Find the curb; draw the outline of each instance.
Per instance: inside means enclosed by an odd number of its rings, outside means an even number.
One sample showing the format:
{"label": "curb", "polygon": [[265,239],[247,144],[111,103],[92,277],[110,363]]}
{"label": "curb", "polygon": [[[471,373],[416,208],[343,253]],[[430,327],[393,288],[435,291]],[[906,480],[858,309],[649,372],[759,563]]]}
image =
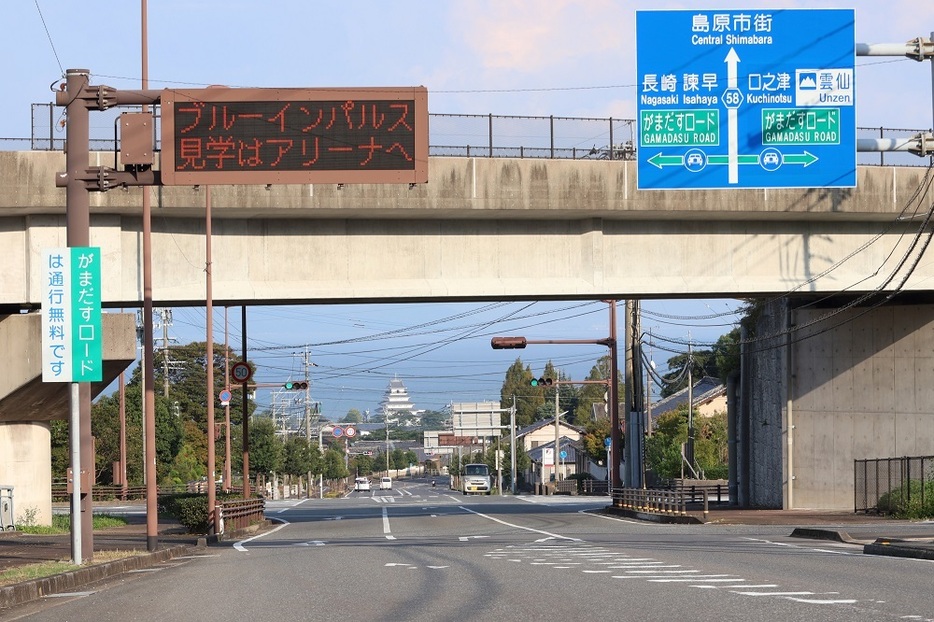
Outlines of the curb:
{"label": "curb", "polygon": [[864,554],[884,556],[901,557],[930,560],[934,560],[934,547],[929,544],[918,545],[906,540],[883,538],[878,538],[875,542],[865,545],[863,550]]}
{"label": "curb", "polygon": [[796,537],[810,539],[826,540],[852,544],[858,544],[859,542],[851,537],[847,532],[838,530],[811,528],[795,528],[791,534],[791,537]]}
{"label": "curb", "polygon": [[72,571],[20,583],[0,588],[0,610],[29,602],[50,595],[66,592],[90,583],[134,570],[146,569],[197,548],[190,545],[178,545],[146,554],[80,568]]}
{"label": "curb", "polygon": [[627,517],[650,522],[670,524],[703,524],[703,521],[694,516],[687,515],[662,514],[642,512],[635,510],[624,509],[611,505],[597,511],[610,515]]}

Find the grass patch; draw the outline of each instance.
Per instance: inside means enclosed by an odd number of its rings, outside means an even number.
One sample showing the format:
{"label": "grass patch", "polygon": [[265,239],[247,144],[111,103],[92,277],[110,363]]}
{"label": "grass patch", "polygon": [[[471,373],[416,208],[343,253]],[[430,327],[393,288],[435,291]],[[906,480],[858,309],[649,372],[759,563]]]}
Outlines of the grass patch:
{"label": "grass patch", "polygon": [[[70,533],[71,521],[70,515],[64,514],[53,514],[51,525],[40,525],[24,523],[17,525],[17,530],[24,533],[42,535],[58,535]],[[124,517],[102,514],[93,516],[93,530],[99,530],[125,526],[128,522]]]}
{"label": "grass patch", "polygon": [[[59,560],[34,563],[16,567],[0,572],[0,587],[42,578],[75,570],[81,567],[74,564],[69,560]],[[96,551],[92,562],[86,565],[94,565],[118,560],[145,554],[145,551],[129,550]]]}

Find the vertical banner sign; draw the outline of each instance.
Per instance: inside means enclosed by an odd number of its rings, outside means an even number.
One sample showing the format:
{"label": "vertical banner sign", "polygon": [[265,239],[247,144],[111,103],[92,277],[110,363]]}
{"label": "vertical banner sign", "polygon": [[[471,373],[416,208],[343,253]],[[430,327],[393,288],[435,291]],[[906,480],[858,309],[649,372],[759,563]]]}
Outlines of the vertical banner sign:
{"label": "vertical banner sign", "polygon": [[42,258],[42,374],[44,382],[93,382],[102,380],[101,255],[99,247],[70,247],[44,250]]}
{"label": "vertical banner sign", "polygon": [[854,11],[850,9],[776,9],[637,11],[637,112],[639,124],[638,189],[801,188],[850,187],[856,186],[855,61]]}

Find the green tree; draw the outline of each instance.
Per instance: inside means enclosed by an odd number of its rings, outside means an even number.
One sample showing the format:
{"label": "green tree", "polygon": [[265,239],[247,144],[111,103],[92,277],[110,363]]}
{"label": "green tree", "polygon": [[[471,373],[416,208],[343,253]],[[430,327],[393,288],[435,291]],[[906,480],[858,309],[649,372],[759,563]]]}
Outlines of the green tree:
{"label": "green tree", "polygon": [[312,448],[304,438],[292,435],[285,441],[283,449],[283,459],[281,468],[281,472],[292,476],[303,477],[307,475],[312,470],[313,462],[313,457]]}
{"label": "green tree", "polygon": [[589,422],[585,427],[585,431],[581,438],[582,443],[586,453],[591,460],[602,465],[607,465],[607,448],[605,443],[605,439],[610,437],[611,429],[610,419],[606,418],[602,418]]}
{"label": "green tree", "polygon": [[[677,409],[662,415],[658,418],[654,434],[646,440],[646,464],[658,477],[671,478],[681,477],[682,471],[681,447],[688,440],[687,409],[686,404]],[[707,479],[726,479],[728,468],[728,452],[726,414],[721,412],[708,417],[700,417],[695,413],[694,419],[695,431],[695,459],[697,466]]]}
{"label": "green tree", "polygon": [[168,471],[160,480],[162,484],[171,486],[182,485],[198,480],[206,476],[206,465],[199,460],[196,450],[189,444],[183,443],[180,451],[176,454]]}
{"label": "green tree", "polygon": [[360,423],[363,421],[363,417],[359,410],[355,408],[351,408],[340,422],[347,423]]}
{"label": "green tree", "polygon": [[422,413],[422,430],[443,430],[447,429],[447,421],[450,420],[450,416],[441,411],[429,410]]}
{"label": "green tree", "polygon": [[267,476],[281,471],[284,451],[283,444],[276,435],[274,426],[271,419],[262,418],[252,421],[249,428],[250,444],[250,468],[252,474],[263,474]]}
{"label": "green tree", "polygon": [[349,474],[344,461],[344,454],[342,449],[336,445],[331,445],[324,453],[322,474],[324,478],[332,482],[341,479],[346,478]]}
{"label": "green tree", "polygon": [[[541,390],[537,390],[529,385],[533,377],[530,367],[523,367],[522,360],[518,358],[507,370],[501,390],[501,407],[505,409],[512,408],[514,396],[516,400],[516,424],[520,429],[534,422],[536,409],[544,403],[544,398]],[[503,417],[507,426],[509,417],[508,413],[504,413]]]}

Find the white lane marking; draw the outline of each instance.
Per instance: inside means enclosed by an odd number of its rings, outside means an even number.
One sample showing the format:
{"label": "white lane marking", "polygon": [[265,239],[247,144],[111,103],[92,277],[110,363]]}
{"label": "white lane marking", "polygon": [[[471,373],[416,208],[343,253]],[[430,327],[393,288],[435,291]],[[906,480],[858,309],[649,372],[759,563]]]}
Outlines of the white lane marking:
{"label": "white lane marking", "polygon": [[[839,549],[826,549],[810,547],[797,544],[780,542],[764,539],[748,537],[744,537],[743,539],[758,543],[802,550],[841,555],[852,555],[857,554],[851,551]],[[861,546],[858,554],[862,554]],[[853,546],[851,545],[843,544],[843,546]]]}
{"label": "white lane marking", "polygon": [[814,596],[814,592],[744,592],[737,591],[734,593],[746,596]]}
{"label": "white lane marking", "polygon": [[388,510],[385,506],[382,509],[383,529],[386,539],[392,540],[396,539],[394,536],[390,535],[391,533],[390,525],[388,515]]}
{"label": "white lane marking", "polygon": [[462,536],[458,538],[459,540],[463,542],[467,541],[471,539],[478,539],[487,538],[491,536],[481,535],[476,535],[474,536]]}
{"label": "white lane marking", "polygon": [[514,528],[538,533],[555,538],[577,542],[581,542],[582,540],[578,538],[573,538],[551,533],[546,531],[510,523],[473,510],[464,506],[459,506],[459,508],[463,510],[495,522]]}
{"label": "white lane marking", "polygon": [[411,564],[403,563],[385,563],[384,565],[387,567],[411,567],[413,568],[416,567]]}
{"label": "white lane marking", "polygon": [[323,541],[317,540],[312,540],[307,542],[297,543],[296,546],[324,546],[327,544]]}
{"label": "white lane marking", "polygon": [[234,543],[233,548],[240,552],[248,552],[244,545],[259,538],[272,534],[290,524],[289,522],[278,518],[269,518],[269,520],[276,520],[281,522],[282,524],[271,530],[241,541]]}
{"label": "white lane marking", "polygon": [[55,598],[78,597],[86,597],[94,594],[94,591],[86,591],[82,592],[71,592],[51,594],[44,595],[44,598]]}
{"label": "white lane marking", "polygon": [[790,597],[787,599],[797,602],[812,604],[854,604],[858,601],[855,599],[810,599],[804,598]]}
{"label": "white lane marking", "polygon": [[426,567],[430,569],[444,569],[450,567],[446,565],[442,566],[434,566],[430,565]]}

